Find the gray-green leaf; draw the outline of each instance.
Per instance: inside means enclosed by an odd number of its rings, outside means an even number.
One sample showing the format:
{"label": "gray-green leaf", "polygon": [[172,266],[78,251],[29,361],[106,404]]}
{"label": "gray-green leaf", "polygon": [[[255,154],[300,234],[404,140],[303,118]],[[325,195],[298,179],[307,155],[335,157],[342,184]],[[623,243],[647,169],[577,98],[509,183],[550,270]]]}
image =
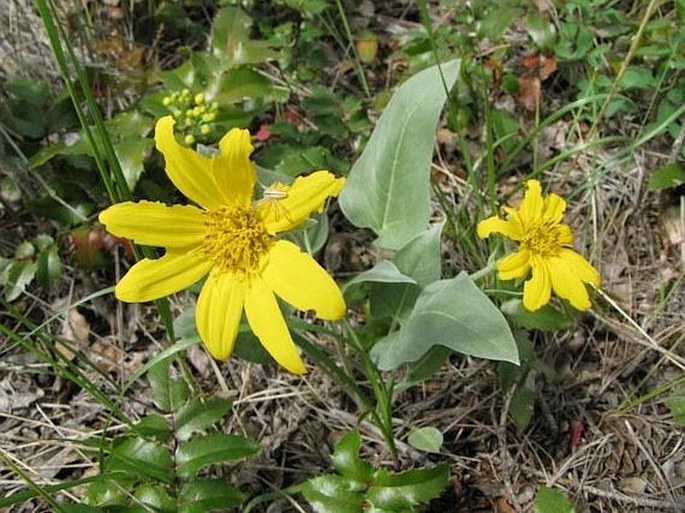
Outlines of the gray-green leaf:
{"label": "gray-green leaf", "polygon": [[340,196],[340,205],[347,218],[356,226],[371,228],[379,237],[375,242],[379,246],[397,250],[428,227],[430,209],[429,194],[430,168],[435,140],[435,128],[447,94],[457,78],[460,67],[460,60],[454,60],[439,66],[433,66],[417,74],[405,82],[394,94],[380,118],[362,154],[351,170],[345,187]]}
{"label": "gray-green leaf", "polygon": [[424,289],[417,300],[414,309],[401,329],[374,346],[370,354],[381,370],[391,370],[404,363],[416,361],[435,345],[440,344],[464,354],[496,360],[507,361],[518,364],[519,360],[517,346],[506,320],[499,310],[473,282],[466,273],[462,272],[456,278],[434,282]]}

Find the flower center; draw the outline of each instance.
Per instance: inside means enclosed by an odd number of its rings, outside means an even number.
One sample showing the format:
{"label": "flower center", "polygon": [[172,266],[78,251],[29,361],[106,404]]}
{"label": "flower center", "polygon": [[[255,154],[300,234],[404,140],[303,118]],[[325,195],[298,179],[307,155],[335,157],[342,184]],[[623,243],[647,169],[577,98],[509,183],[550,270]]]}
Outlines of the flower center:
{"label": "flower center", "polygon": [[530,251],[543,257],[548,257],[557,256],[564,246],[563,227],[558,223],[547,221],[534,224],[526,230],[521,245],[529,249]]}
{"label": "flower center", "polygon": [[247,208],[222,206],[217,209],[205,213],[205,232],[203,244],[203,249],[210,260],[223,272],[236,272],[240,274],[249,274],[258,270],[263,258],[267,253],[271,240],[268,234],[252,208]]}

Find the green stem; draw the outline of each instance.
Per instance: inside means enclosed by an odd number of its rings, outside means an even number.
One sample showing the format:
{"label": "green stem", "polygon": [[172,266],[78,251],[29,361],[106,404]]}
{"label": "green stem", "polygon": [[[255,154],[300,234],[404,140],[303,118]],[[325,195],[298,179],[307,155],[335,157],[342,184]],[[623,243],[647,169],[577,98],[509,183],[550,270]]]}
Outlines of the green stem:
{"label": "green stem", "polygon": [[364,371],[373,389],[376,401],[376,406],[371,413],[377,426],[381,431],[385,440],[388,449],[394,462],[398,464],[397,450],[392,425],[392,386],[386,386],[381,373],[372,360],[347,319],[343,319],[343,323],[349,335],[347,341],[350,345],[358,354],[362,360]]}
{"label": "green stem", "polygon": [[495,264],[493,261],[489,261],[486,266],[475,272],[469,275],[472,281],[477,281],[481,279],[491,273],[495,268]]}

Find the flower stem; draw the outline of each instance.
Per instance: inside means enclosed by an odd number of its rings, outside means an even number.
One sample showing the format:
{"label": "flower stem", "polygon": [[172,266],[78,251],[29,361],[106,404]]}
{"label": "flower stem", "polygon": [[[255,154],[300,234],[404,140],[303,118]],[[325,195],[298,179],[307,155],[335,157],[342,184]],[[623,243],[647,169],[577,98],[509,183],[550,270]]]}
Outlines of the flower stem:
{"label": "flower stem", "polygon": [[478,281],[492,272],[495,268],[495,264],[493,261],[489,261],[486,266],[475,272],[469,275],[472,281]]}
{"label": "flower stem", "polygon": [[377,426],[381,431],[385,440],[386,446],[395,464],[399,463],[392,425],[392,383],[389,387],[385,382],[381,373],[370,357],[359,338],[347,319],[343,319],[343,323],[350,337],[345,339],[361,358],[365,373],[373,389],[376,402],[376,406],[371,412],[373,418]]}

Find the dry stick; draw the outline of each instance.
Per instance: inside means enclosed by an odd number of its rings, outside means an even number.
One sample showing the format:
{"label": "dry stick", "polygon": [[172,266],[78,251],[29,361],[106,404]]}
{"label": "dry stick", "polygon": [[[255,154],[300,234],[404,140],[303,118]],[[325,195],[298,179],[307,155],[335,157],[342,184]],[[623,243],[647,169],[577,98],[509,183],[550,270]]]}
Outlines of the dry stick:
{"label": "dry stick", "polygon": [[673,485],[663,471],[660,466],[655,460],[653,455],[649,452],[636,434],[632,426],[628,420],[624,419],[626,427],[635,444],[641,451],[648,461],[658,479],[659,479],[667,490],[670,501],[675,503],[676,500],[673,494]]}
{"label": "dry stick", "polygon": [[619,314],[642,335],[647,342],[646,342],[637,337],[635,340],[642,345],[658,352],[664,356],[669,361],[680,369],[685,371],[685,361],[662,347],[634,320],[612,299],[599,288],[594,288]]}
{"label": "dry stick", "polygon": [[634,497],[615,490],[604,490],[593,486],[585,485],[580,489],[585,492],[601,497],[606,498],[625,503],[629,503],[652,510],[659,509],[678,511],[682,511],[682,505],[671,502]]}

